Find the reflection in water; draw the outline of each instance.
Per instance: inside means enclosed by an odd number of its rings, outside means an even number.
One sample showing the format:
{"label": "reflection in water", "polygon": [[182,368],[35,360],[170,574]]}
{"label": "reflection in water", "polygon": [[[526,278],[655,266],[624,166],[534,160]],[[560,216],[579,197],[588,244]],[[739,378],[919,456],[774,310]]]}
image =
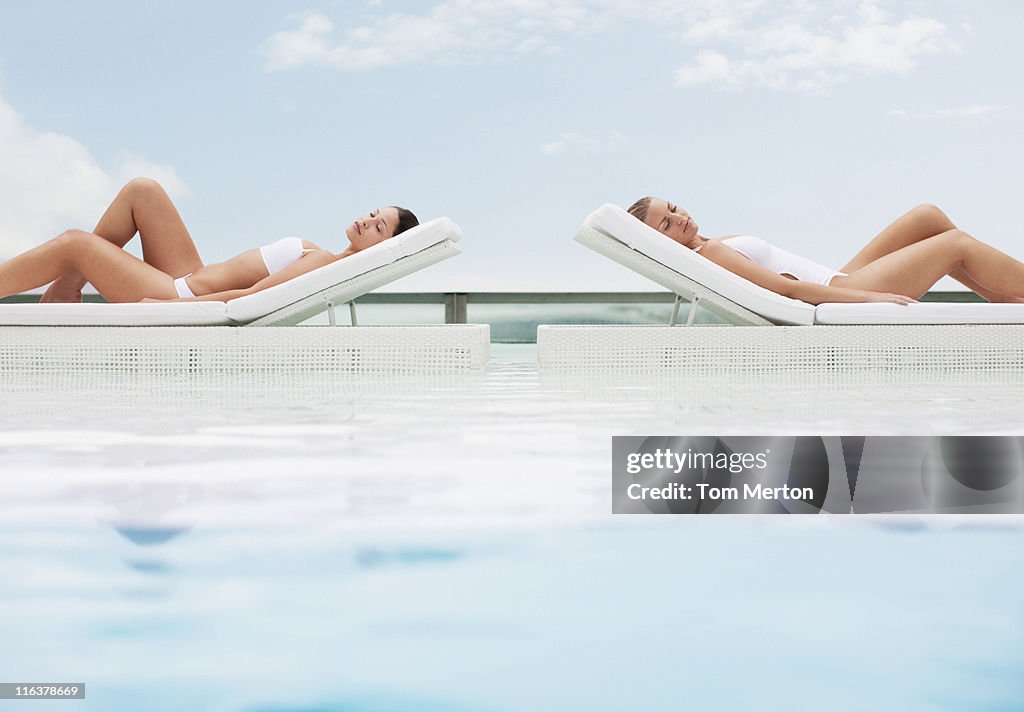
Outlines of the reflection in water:
{"label": "reflection in water", "polygon": [[162,545],[174,538],[189,531],[189,527],[155,527],[133,526],[113,526],[116,531],[135,545],[148,547]]}
{"label": "reflection in water", "polygon": [[131,558],[124,558],[123,563],[130,569],[145,574],[155,576],[166,576],[174,573],[175,568],[160,560]]}
{"label": "reflection in water", "polygon": [[259,373],[226,375],[204,374],[157,377],[117,373],[73,374],[64,379],[60,374],[19,374],[16,380],[0,380],[5,407],[0,415],[0,425],[8,426],[41,423],[52,425],[90,424],[108,427],[119,424],[130,432],[170,427],[172,431],[208,418],[212,422],[267,422],[277,416],[290,423],[314,421],[335,407],[346,413],[352,407],[397,398],[434,405],[447,397],[473,398],[487,379],[484,373],[476,371],[458,375],[394,375],[297,373],[285,377]]}
{"label": "reflection in water", "polygon": [[[1021,394],[1017,386],[922,386],[793,383],[630,376],[538,375],[531,350],[494,348],[499,357],[488,373],[438,377],[191,377],[163,380],[111,377],[83,385],[30,378],[0,385],[0,564],[9,574],[0,585],[6,644],[0,651],[6,679],[82,678],[91,686],[83,710],[544,709],[790,709],[764,697],[798,669],[801,696],[838,710],[871,708],[881,694],[895,708],[1007,706],[1021,699],[1023,529],[1015,518],[966,522],[949,518],[699,517],[610,516],[611,435],[965,434],[1013,430]],[[851,660],[857,661],[858,679],[836,703],[835,684],[848,678]],[[743,670],[742,679],[721,675],[724,668]]]}
{"label": "reflection in water", "polygon": [[693,377],[686,374],[566,373],[544,371],[540,377],[544,392],[561,394],[568,401],[589,403],[594,407],[616,404],[628,413],[636,408],[664,418],[665,426],[680,421],[685,414],[687,433],[878,435],[1020,433],[1024,430],[1019,417],[1019,405],[1024,397],[1024,385],[1015,378],[974,383],[937,381],[932,377],[915,381],[866,380],[861,375],[844,378],[842,374],[783,376],[778,374],[765,376]]}
{"label": "reflection in water", "polygon": [[[1021,693],[1024,641],[1018,625],[1024,544],[1021,529],[908,531],[892,526],[837,526],[833,518],[630,518],[588,527],[552,527],[543,532],[366,532],[341,539],[324,535],[320,526],[255,527],[197,531],[173,543],[181,567],[174,596],[84,596],[76,578],[95,568],[111,573],[92,556],[68,554],[41,542],[47,532],[0,529],[2,552],[20,551],[64,578],[44,594],[36,581],[16,580],[6,583],[5,608],[22,613],[4,625],[14,641],[33,633],[35,644],[0,650],[4,670],[73,669],[91,686],[87,709],[335,709],[338,701],[364,701],[367,709],[419,709],[418,704],[450,699],[471,709],[565,709],[549,703],[551,693],[581,709],[678,709],[678,671],[691,671],[684,700],[693,709],[790,709],[782,704],[764,704],[766,686],[815,661],[807,695],[824,700],[856,659],[860,685],[845,689],[843,702],[828,709],[869,709],[880,696],[900,709],[957,706],[975,710],[997,702],[1010,709]],[[743,668],[743,684],[717,673],[727,659]],[[99,554],[109,547],[93,532],[82,542]],[[60,609],[60,622],[39,614]]]}
{"label": "reflection in water", "polygon": [[410,695],[404,696],[391,692],[357,697],[347,697],[311,705],[273,705],[269,706],[261,705],[245,708],[243,712],[490,712],[496,708],[490,705],[482,706],[464,704],[453,699],[420,697]]}
{"label": "reflection in water", "polygon": [[404,547],[388,549],[377,547],[369,546],[357,549],[355,556],[356,563],[361,567],[369,569],[390,566],[412,566],[416,565],[445,563],[455,561],[462,557],[466,553],[458,550],[417,547]]}
{"label": "reflection in water", "polygon": [[101,487],[76,487],[72,496],[94,501],[109,508],[98,519],[100,526],[109,527],[131,546],[129,550],[120,552],[119,557],[130,575],[116,575],[112,583],[113,589],[126,600],[162,602],[174,594],[175,576],[181,572],[180,563],[172,563],[166,548],[193,530],[192,516],[181,513],[186,507],[202,500],[202,488],[178,484],[139,482],[111,484]]}

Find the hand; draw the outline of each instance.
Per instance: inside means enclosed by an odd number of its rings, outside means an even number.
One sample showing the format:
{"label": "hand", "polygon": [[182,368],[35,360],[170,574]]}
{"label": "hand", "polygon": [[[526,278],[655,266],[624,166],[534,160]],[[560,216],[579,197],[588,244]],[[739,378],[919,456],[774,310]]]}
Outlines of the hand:
{"label": "hand", "polygon": [[140,303],[159,303],[163,302],[176,301],[174,300],[169,300],[149,298],[144,298],[140,300]]}
{"label": "hand", "polygon": [[912,303],[919,303],[915,299],[899,294],[864,291],[863,293],[865,302],[872,302],[877,303],[882,302],[895,303],[903,305],[908,305]]}

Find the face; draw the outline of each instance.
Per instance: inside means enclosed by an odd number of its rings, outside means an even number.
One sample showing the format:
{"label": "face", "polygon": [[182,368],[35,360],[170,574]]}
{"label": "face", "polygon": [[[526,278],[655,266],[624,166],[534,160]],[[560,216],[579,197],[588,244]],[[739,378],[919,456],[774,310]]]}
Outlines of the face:
{"label": "face", "polygon": [[652,198],[648,210],[645,223],[685,246],[696,246],[698,241],[696,239],[699,227],[687,212],[669,201]]}
{"label": "face", "polygon": [[363,250],[393,236],[397,227],[399,218],[397,209],[389,207],[374,210],[358,218],[345,229],[346,237],[356,250]]}

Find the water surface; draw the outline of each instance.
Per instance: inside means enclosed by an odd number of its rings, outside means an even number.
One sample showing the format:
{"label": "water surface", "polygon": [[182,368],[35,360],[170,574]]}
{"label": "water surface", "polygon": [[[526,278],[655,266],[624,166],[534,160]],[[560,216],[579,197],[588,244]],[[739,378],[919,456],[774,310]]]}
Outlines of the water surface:
{"label": "water surface", "polygon": [[177,710],[449,710],[792,709],[1007,710],[1024,698],[1024,530],[1015,518],[888,517],[613,517],[610,513],[610,436],[636,434],[1019,434],[1020,385],[886,384],[872,391],[859,384],[697,382],[679,375],[541,374],[535,368],[535,346],[495,346],[492,366],[484,373],[434,377],[351,374],[280,379],[206,376],[153,381],[114,375],[5,377],[0,385],[0,559],[7,574],[0,585],[3,681],[85,681],[85,702],[0,702],[0,709]]}

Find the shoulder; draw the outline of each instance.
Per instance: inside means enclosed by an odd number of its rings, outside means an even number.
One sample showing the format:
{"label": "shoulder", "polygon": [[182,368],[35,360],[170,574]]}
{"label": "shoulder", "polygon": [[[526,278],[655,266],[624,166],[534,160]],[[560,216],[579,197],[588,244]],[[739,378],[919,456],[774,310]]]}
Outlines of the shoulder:
{"label": "shoulder", "polygon": [[751,250],[748,244],[737,244],[733,240],[731,245],[723,239],[709,239],[703,246],[699,254],[715,263],[743,276],[747,276],[745,272],[748,266],[753,263],[748,253],[757,254],[758,250]]}
{"label": "shoulder", "polygon": [[732,252],[736,251],[725,241],[737,236],[726,236],[722,237],[708,239],[699,249],[701,254],[721,254],[723,251]]}
{"label": "shoulder", "polygon": [[734,260],[738,259],[742,260],[745,259],[740,253],[720,239],[711,239],[704,243],[696,253],[717,264],[730,268]]}
{"label": "shoulder", "polygon": [[766,241],[759,237],[747,234],[735,234],[733,235],[726,235],[716,239],[720,241],[736,244],[767,244]]}
{"label": "shoulder", "polygon": [[719,239],[723,244],[736,251],[748,258],[763,264],[767,262],[772,248],[767,242],[760,238],[749,235],[737,235]]}
{"label": "shoulder", "polygon": [[309,251],[299,257],[304,260],[321,264],[328,264],[338,260],[337,256],[326,250],[314,247]]}

